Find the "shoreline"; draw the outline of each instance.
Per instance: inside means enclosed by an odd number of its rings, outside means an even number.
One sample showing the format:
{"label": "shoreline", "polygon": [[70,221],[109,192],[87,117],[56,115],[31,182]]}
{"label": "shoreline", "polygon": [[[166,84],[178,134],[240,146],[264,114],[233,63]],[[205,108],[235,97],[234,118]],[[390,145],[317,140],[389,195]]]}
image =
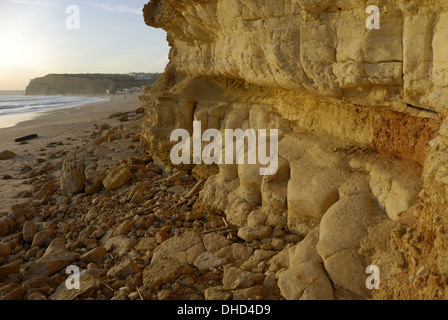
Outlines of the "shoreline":
{"label": "shoreline", "polygon": [[[65,114],[69,114],[75,110],[79,110],[81,108],[96,104],[105,103],[111,101],[111,99],[107,99],[102,101],[89,102],[78,105],[58,108],[54,109],[39,111],[32,112],[14,115],[9,115],[5,117],[15,118],[14,117],[19,119],[24,117],[24,120],[18,121],[14,125],[7,127],[0,127],[0,129],[6,129],[15,127],[21,124],[29,121],[36,120],[44,118],[51,118],[49,117]],[[100,97],[94,97],[97,98],[102,98]]]}
{"label": "shoreline", "polygon": [[[5,115],[0,117],[0,129],[6,129],[14,127],[21,123],[44,117],[51,116],[57,113],[70,113],[71,109],[75,109],[96,103],[108,102],[114,99],[109,95],[104,95],[90,96],[80,95],[75,97],[102,99],[102,101],[97,101],[87,102],[71,106],[65,106],[53,109],[20,113],[18,114],[11,114]],[[50,97],[68,97],[70,96],[59,95],[54,96],[47,96]],[[11,122],[15,123],[11,125],[5,123],[13,123]],[[18,95],[21,96],[26,96],[24,95]]]}
{"label": "shoreline", "polygon": [[[117,112],[132,112],[141,106],[139,100],[139,95],[124,95],[122,96],[110,96],[110,100],[106,101],[96,102],[74,107],[45,111],[43,115],[33,119],[21,122],[12,127],[0,129],[0,152],[8,150],[16,154],[14,158],[7,160],[0,160],[0,214],[8,211],[11,205],[24,202],[27,198],[17,197],[20,192],[26,192],[30,187],[26,182],[29,178],[22,173],[25,167],[37,168],[43,158],[52,161],[62,161],[67,151],[75,149],[84,145],[91,139],[91,135],[95,130],[95,126],[110,125],[116,125],[120,122],[116,119],[109,119],[110,115]],[[37,138],[28,141],[24,144],[16,143],[15,139],[32,134],[38,134]],[[58,156],[54,160],[50,160],[54,155]]]}
{"label": "shoreline", "polygon": [[[141,106],[138,99],[139,95],[121,96],[95,96],[99,98],[104,98],[108,97],[109,99],[104,101],[94,102],[76,106],[44,111],[38,111],[34,118],[17,122],[14,126],[4,128],[0,128],[0,148],[2,150],[12,142],[14,143],[14,139],[9,138],[15,135],[20,135],[20,131],[24,132],[21,136],[27,135],[30,129],[34,129],[42,131],[46,131],[46,127],[67,124],[80,123],[78,124],[89,123],[101,120],[108,120],[109,115],[116,112],[126,112],[133,111]],[[87,120],[84,116],[88,116]],[[67,118],[68,114],[71,116]]]}

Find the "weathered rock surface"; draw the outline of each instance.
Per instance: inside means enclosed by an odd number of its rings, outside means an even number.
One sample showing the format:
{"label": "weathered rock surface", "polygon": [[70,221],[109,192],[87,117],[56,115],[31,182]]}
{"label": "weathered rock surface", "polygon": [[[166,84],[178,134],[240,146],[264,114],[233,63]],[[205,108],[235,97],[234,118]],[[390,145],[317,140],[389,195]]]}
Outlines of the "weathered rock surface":
{"label": "weathered rock surface", "polygon": [[50,74],[43,77],[32,79],[26,89],[26,95],[55,95],[66,94],[101,95],[105,94],[107,90],[113,91],[119,89],[132,87],[136,85],[136,79],[131,76],[119,74]]}
{"label": "weathered rock surface", "polygon": [[9,264],[4,265],[0,266],[0,282],[4,282],[2,281],[11,274],[16,274],[20,273],[20,261],[16,261]]}
{"label": "weathered rock surface", "polygon": [[16,224],[13,219],[7,217],[3,217],[1,218],[0,219],[0,236],[4,236],[8,235],[15,230]]}
{"label": "weathered rock surface", "polygon": [[[431,110],[443,110],[447,92],[443,85],[447,82],[445,67],[446,60],[444,36],[448,27],[442,19],[446,14],[445,2],[441,1],[407,2],[387,2],[388,10],[381,11],[381,30],[366,30],[366,20],[369,16],[366,12],[366,4],[352,1],[341,3],[320,1],[311,5],[306,1],[295,2],[288,6],[282,1],[266,4],[256,0],[246,1],[219,1],[207,2],[195,1],[181,3],[165,0],[149,3],[144,10],[146,24],[165,29],[170,35],[170,45],[177,50],[169,57],[179,70],[191,76],[225,77],[229,79],[242,79],[253,84],[337,99],[368,106],[391,106],[404,111],[408,104]],[[433,70],[426,69],[429,63],[434,65]],[[193,21],[201,21],[200,25]],[[431,50],[434,54],[428,55]]]}
{"label": "weathered rock surface", "polygon": [[80,158],[79,157],[76,152],[70,152],[64,161],[62,171],[63,169],[62,177],[60,178],[61,192],[64,195],[68,195],[75,194],[84,190],[84,159]]}
{"label": "weathered rock surface", "polygon": [[123,186],[132,178],[132,174],[127,165],[122,165],[118,167],[117,167],[109,172],[105,179],[103,180],[103,184],[106,189],[109,190],[115,190]]}
{"label": "weathered rock surface", "polygon": [[219,267],[225,264],[227,260],[218,257],[212,253],[210,252],[205,252],[196,257],[196,258],[193,263],[195,267],[202,271],[211,269]]}
{"label": "weathered rock surface", "polygon": [[168,257],[164,257],[151,263],[144,271],[143,278],[143,282],[145,286],[149,288],[153,288],[158,287],[166,283],[174,280],[181,275],[191,273],[191,267],[185,264],[174,258]]}
{"label": "weathered rock surface", "polygon": [[324,300],[334,300],[332,284],[327,277],[321,264],[314,262],[306,262],[290,269],[284,272],[280,273],[278,282],[282,295],[289,300],[317,300],[315,299]]}
{"label": "weathered rock surface", "polygon": [[91,250],[80,257],[80,259],[88,263],[91,262],[97,263],[97,264],[102,262],[105,255],[106,255],[107,251],[107,249],[103,247],[98,247]]}
{"label": "weathered rock surface", "polygon": [[0,160],[6,160],[14,158],[17,155],[13,152],[8,150],[5,150],[0,153]]}
{"label": "weathered rock surface", "polygon": [[182,235],[174,237],[169,239],[164,242],[154,250],[153,261],[156,261],[164,257],[170,257],[178,260],[184,264],[193,264],[196,258],[205,251],[203,243],[201,237],[193,232],[189,232]]}
{"label": "weathered rock surface", "polygon": [[85,272],[81,272],[79,279],[80,286],[80,290],[72,290],[68,289],[66,283],[64,282],[59,285],[56,290],[49,298],[49,300],[74,300],[78,297],[84,295],[89,294],[89,292],[93,292],[97,289],[102,285],[100,281],[94,277],[95,276],[88,272],[83,271]]}
{"label": "weathered rock surface", "polygon": [[[442,0],[384,2],[381,6],[381,30],[365,30],[365,3],[328,1],[268,2],[255,0],[171,1],[151,1],[144,10],[146,24],[166,29],[172,50],[165,74],[140,99],[142,106],[137,113],[125,112],[110,116],[109,124],[97,125],[83,148],[56,150],[46,159],[35,159],[35,168],[24,166],[17,178],[26,178],[31,190],[17,195],[33,197],[29,202],[0,213],[0,276],[6,284],[0,287],[0,299],[235,299],[287,299],[446,298],[445,287],[448,270],[447,222],[448,173],[447,84],[445,36],[447,7]],[[185,128],[191,135],[194,120],[201,121],[201,130],[215,129],[222,133],[229,129],[266,131],[267,142],[259,141],[258,151],[272,146],[271,155],[278,151],[278,165],[273,175],[259,175],[264,163],[224,163],[174,166],[170,158],[172,130]],[[64,268],[71,263],[87,270],[84,289],[75,293],[65,289]],[[366,266],[378,266],[381,272],[380,291],[366,288]],[[53,148],[65,144],[54,142],[46,147]],[[53,183],[54,176],[61,180],[59,186]],[[222,141],[226,149],[234,142]],[[4,179],[16,179],[12,173]],[[204,143],[200,151],[211,145]]]}

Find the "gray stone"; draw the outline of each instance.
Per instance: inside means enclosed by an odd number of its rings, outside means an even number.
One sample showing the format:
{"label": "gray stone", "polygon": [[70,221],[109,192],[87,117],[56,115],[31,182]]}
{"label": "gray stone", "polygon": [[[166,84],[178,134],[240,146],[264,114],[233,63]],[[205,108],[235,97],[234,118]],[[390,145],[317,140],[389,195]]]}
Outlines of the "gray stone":
{"label": "gray stone", "polygon": [[254,273],[246,271],[243,271],[235,280],[231,285],[231,289],[235,289],[248,288],[257,285],[263,284],[263,281],[265,277],[263,273]]}
{"label": "gray stone", "polygon": [[153,261],[157,261],[159,259],[163,257],[171,257],[176,259],[183,263],[188,264],[193,264],[194,260],[201,254],[205,251],[202,239],[199,235],[193,232],[187,232],[181,235],[173,237],[165,241],[154,250],[153,257]]}
{"label": "gray stone", "polygon": [[289,251],[290,255],[290,267],[294,267],[306,262],[314,261],[315,262],[322,263],[323,261],[317,252],[316,246],[319,240],[319,230],[317,228],[307,235],[304,240],[303,240]]}
{"label": "gray stone", "polygon": [[135,245],[137,240],[135,239],[130,239],[122,235],[119,236],[113,237],[112,237],[107,240],[106,241],[104,246],[108,252],[111,252],[120,256],[124,255],[130,251]]}
{"label": "gray stone", "polygon": [[245,261],[241,267],[242,269],[251,270],[258,267],[259,263],[263,261],[267,261],[277,253],[275,251],[267,250],[255,250],[255,252],[250,257],[247,261]]}
{"label": "gray stone", "polygon": [[221,266],[227,262],[226,260],[218,257],[213,254],[213,253],[209,252],[205,252],[197,256],[197,257],[194,261],[193,265],[201,271],[212,269]]}
{"label": "gray stone", "polygon": [[209,233],[211,234],[206,234],[203,238],[204,245],[206,250],[212,253],[216,253],[217,252],[222,248],[232,244],[232,241],[231,241],[224,236],[219,234],[213,233]]}
{"label": "gray stone", "polygon": [[125,220],[125,221],[121,223],[114,233],[115,236],[124,235],[125,235],[128,233],[132,226],[132,222],[129,220]]}
{"label": "gray stone", "polygon": [[132,177],[132,173],[127,165],[123,164],[123,165],[117,167],[111,170],[103,181],[103,184],[107,191],[108,190],[114,190],[118,189],[123,186],[130,181]]}
{"label": "gray stone", "polygon": [[222,279],[223,287],[224,289],[228,290],[232,289],[232,285],[236,280],[243,272],[241,269],[230,265],[231,266],[228,266],[224,267],[223,280]]}
{"label": "gray stone", "polygon": [[371,195],[367,194],[358,195],[342,199],[329,209],[322,219],[320,224],[319,233],[319,241],[316,247],[319,254],[324,260],[336,252],[347,249],[360,247],[360,242],[368,233],[367,227],[370,220],[371,224],[374,220],[375,216],[380,217],[385,215],[379,209],[375,201]]}
{"label": "gray stone", "polygon": [[54,248],[47,252],[41,257],[33,261],[27,263],[24,267],[22,272],[24,279],[28,279],[43,276],[50,276],[62,270],[78,259],[79,259],[79,253],[66,251],[65,248],[59,248],[59,241],[55,244]]}
{"label": "gray stone", "polygon": [[84,254],[80,257],[80,261],[81,260],[88,263],[93,262],[97,264],[101,263],[103,260],[103,259],[107,252],[106,248],[102,247],[97,247]]}
{"label": "gray stone", "polygon": [[166,283],[174,281],[181,275],[190,274],[192,271],[191,267],[186,264],[182,263],[178,260],[174,258],[168,257],[162,257],[157,260],[152,262],[148,267],[146,267],[143,273],[143,283],[146,288],[150,289],[154,289],[159,287]]}
{"label": "gray stone", "polygon": [[138,251],[152,251],[160,244],[156,241],[155,237],[150,237],[148,238],[144,238],[140,239],[134,249]]}
{"label": "gray stone", "polygon": [[60,181],[61,191],[62,195],[70,195],[75,194],[84,190],[84,184],[85,180],[84,175],[84,160],[81,156],[74,152],[70,152],[66,157],[63,163],[62,174]]}
{"label": "gray stone", "polygon": [[37,226],[33,223],[29,221],[26,221],[23,226],[22,231],[24,241],[29,242],[31,242],[33,239],[37,231]]}
{"label": "gray stone", "polygon": [[325,213],[338,199],[338,189],[342,183],[346,180],[348,175],[346,171],[333,165],[325,164],[329,167],[322,166],[319,161],[312,157],[304,157],[291,163],[291,178],[288,183],[288,192],[287,196],[288,206],[288,216],[295,216],[314,218],[320,219]]}
{"label": "gray stone", "polygon": [[80,290],[71,290],[67,288],[65,280],[60,284],[55,291],[49,298],[49,300],[73,300],[82,295],[86,294],[86,295],[99,289],[102,285],[100,281],[93,275],[88,272],[84,271],[80,273],[79,283],[80,285]]}
{"label": "gray stone", "polygon": [[368,276],[365,272],[367,264],[364,257],[360,256],[357,251],[357,249],[350,249],[337,252],[325,260],[325,269],[331,278],[331,279],[334,284],[346,289],[362,297],[367,298],[371,297],[371,291],[367,289],[365,283]]}
{"label": "gray stone", "polygon": [[167,192],[175,194],[180,194],[185,191],[185,187],[181,185],[177,185],[172,187],[171,187],[167,189]]}
{"label": "gray stone", "polygon": [[278,277],[278,286],[284,298],[288,300],[310,299],[329,300],[334,300],[333,289],[331,283],[327,277],[321,264],[316,262],[308,262],[299,265],[286,271],[280,273]]}
{"label": "gray stone", "polygon": [[269,238],[270,235],[272,231],[272,228],[268,226],[247,226],[240,228],[238,231],[238,237],[239,237],[247,242],[250,242],[256,239],[260,239]]}
{"label": "gray stone", "polygon": [[131,260],[127,259],[126,260],[121,262],[117,265],[113,266],[107,273],[108,278],[114,278],[125,279],[126,277],[139,271],[139,269],[136,263]]}
{"label": "gray stone", "polygon": [[225,290],[223,290],[222,286],[218,286],[216,287],[212,287],[208,288],[204,291],[204,295],[206,300],[215,300],[219,301],[227,300],[231,297],[231,293]]}

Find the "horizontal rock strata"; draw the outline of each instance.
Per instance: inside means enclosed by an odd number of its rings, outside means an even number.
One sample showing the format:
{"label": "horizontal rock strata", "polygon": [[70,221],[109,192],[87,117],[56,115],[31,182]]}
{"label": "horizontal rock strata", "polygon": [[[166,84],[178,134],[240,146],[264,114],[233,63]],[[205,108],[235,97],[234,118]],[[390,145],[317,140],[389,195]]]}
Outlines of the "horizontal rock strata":
{"label": "horizontal rock strata", "polygon": [[[195,1],[153,0],[143,8],[147,25],[166,30],[171,48],[170,62],[163,76],[140,99],[146,113],[143,123],[141,143],[158,161],[168,167],[193,171],[196,176],[207,179],[200,196],[201,203],[226,215],[226,220],[240,228],[238,236],[253,240],[269,230],[281,227],[306,239],[314,234],[312,254],[306,259],[291,263],[291,250],[275,259],[284,270],[276,275],[277,284],[285,299],[335,299],[372,297],[372,291],[366,288],[366,268],[373,264],[381,268],[383,290],[373,291],[373,297],[418,297],[433,294],[435,289],[417,290],[410,283],[429,281],[431,288],[444,281],[445,261],[430,244],[437,244],[445,253],[443,225],[446,199],[444,120],[448,98],[447,84],[448,80],[445,36],[448,26],[444,21],[448,11],[445,1],[383,1],[378,5],[381,13],[381,29],[366,30],[366,4],[353,1],[228,1],[221,0]],[[278,129],[279,170],[272,176],[257,175],[260,164],[172,165],[169,152],[175,144],[169,137],[174,129],[184,129],[193,134],[193,121],[201,121],[202,130],[216,129],[223,133],[227,129]]]}

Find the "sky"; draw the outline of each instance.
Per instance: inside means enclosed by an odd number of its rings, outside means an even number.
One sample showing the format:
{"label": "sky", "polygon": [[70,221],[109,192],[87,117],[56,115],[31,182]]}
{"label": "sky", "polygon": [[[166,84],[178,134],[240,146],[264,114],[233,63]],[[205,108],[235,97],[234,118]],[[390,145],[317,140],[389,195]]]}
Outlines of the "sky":
{"label": "sky", "polygon": [[24,90],[31,79],[53,73],[118,73],[141,72],[163,72],[168,61],[169,48],[166,39],[166,31],[147,26],[144,22],[142,8],[150,0],[0,0],[0,90]]}

